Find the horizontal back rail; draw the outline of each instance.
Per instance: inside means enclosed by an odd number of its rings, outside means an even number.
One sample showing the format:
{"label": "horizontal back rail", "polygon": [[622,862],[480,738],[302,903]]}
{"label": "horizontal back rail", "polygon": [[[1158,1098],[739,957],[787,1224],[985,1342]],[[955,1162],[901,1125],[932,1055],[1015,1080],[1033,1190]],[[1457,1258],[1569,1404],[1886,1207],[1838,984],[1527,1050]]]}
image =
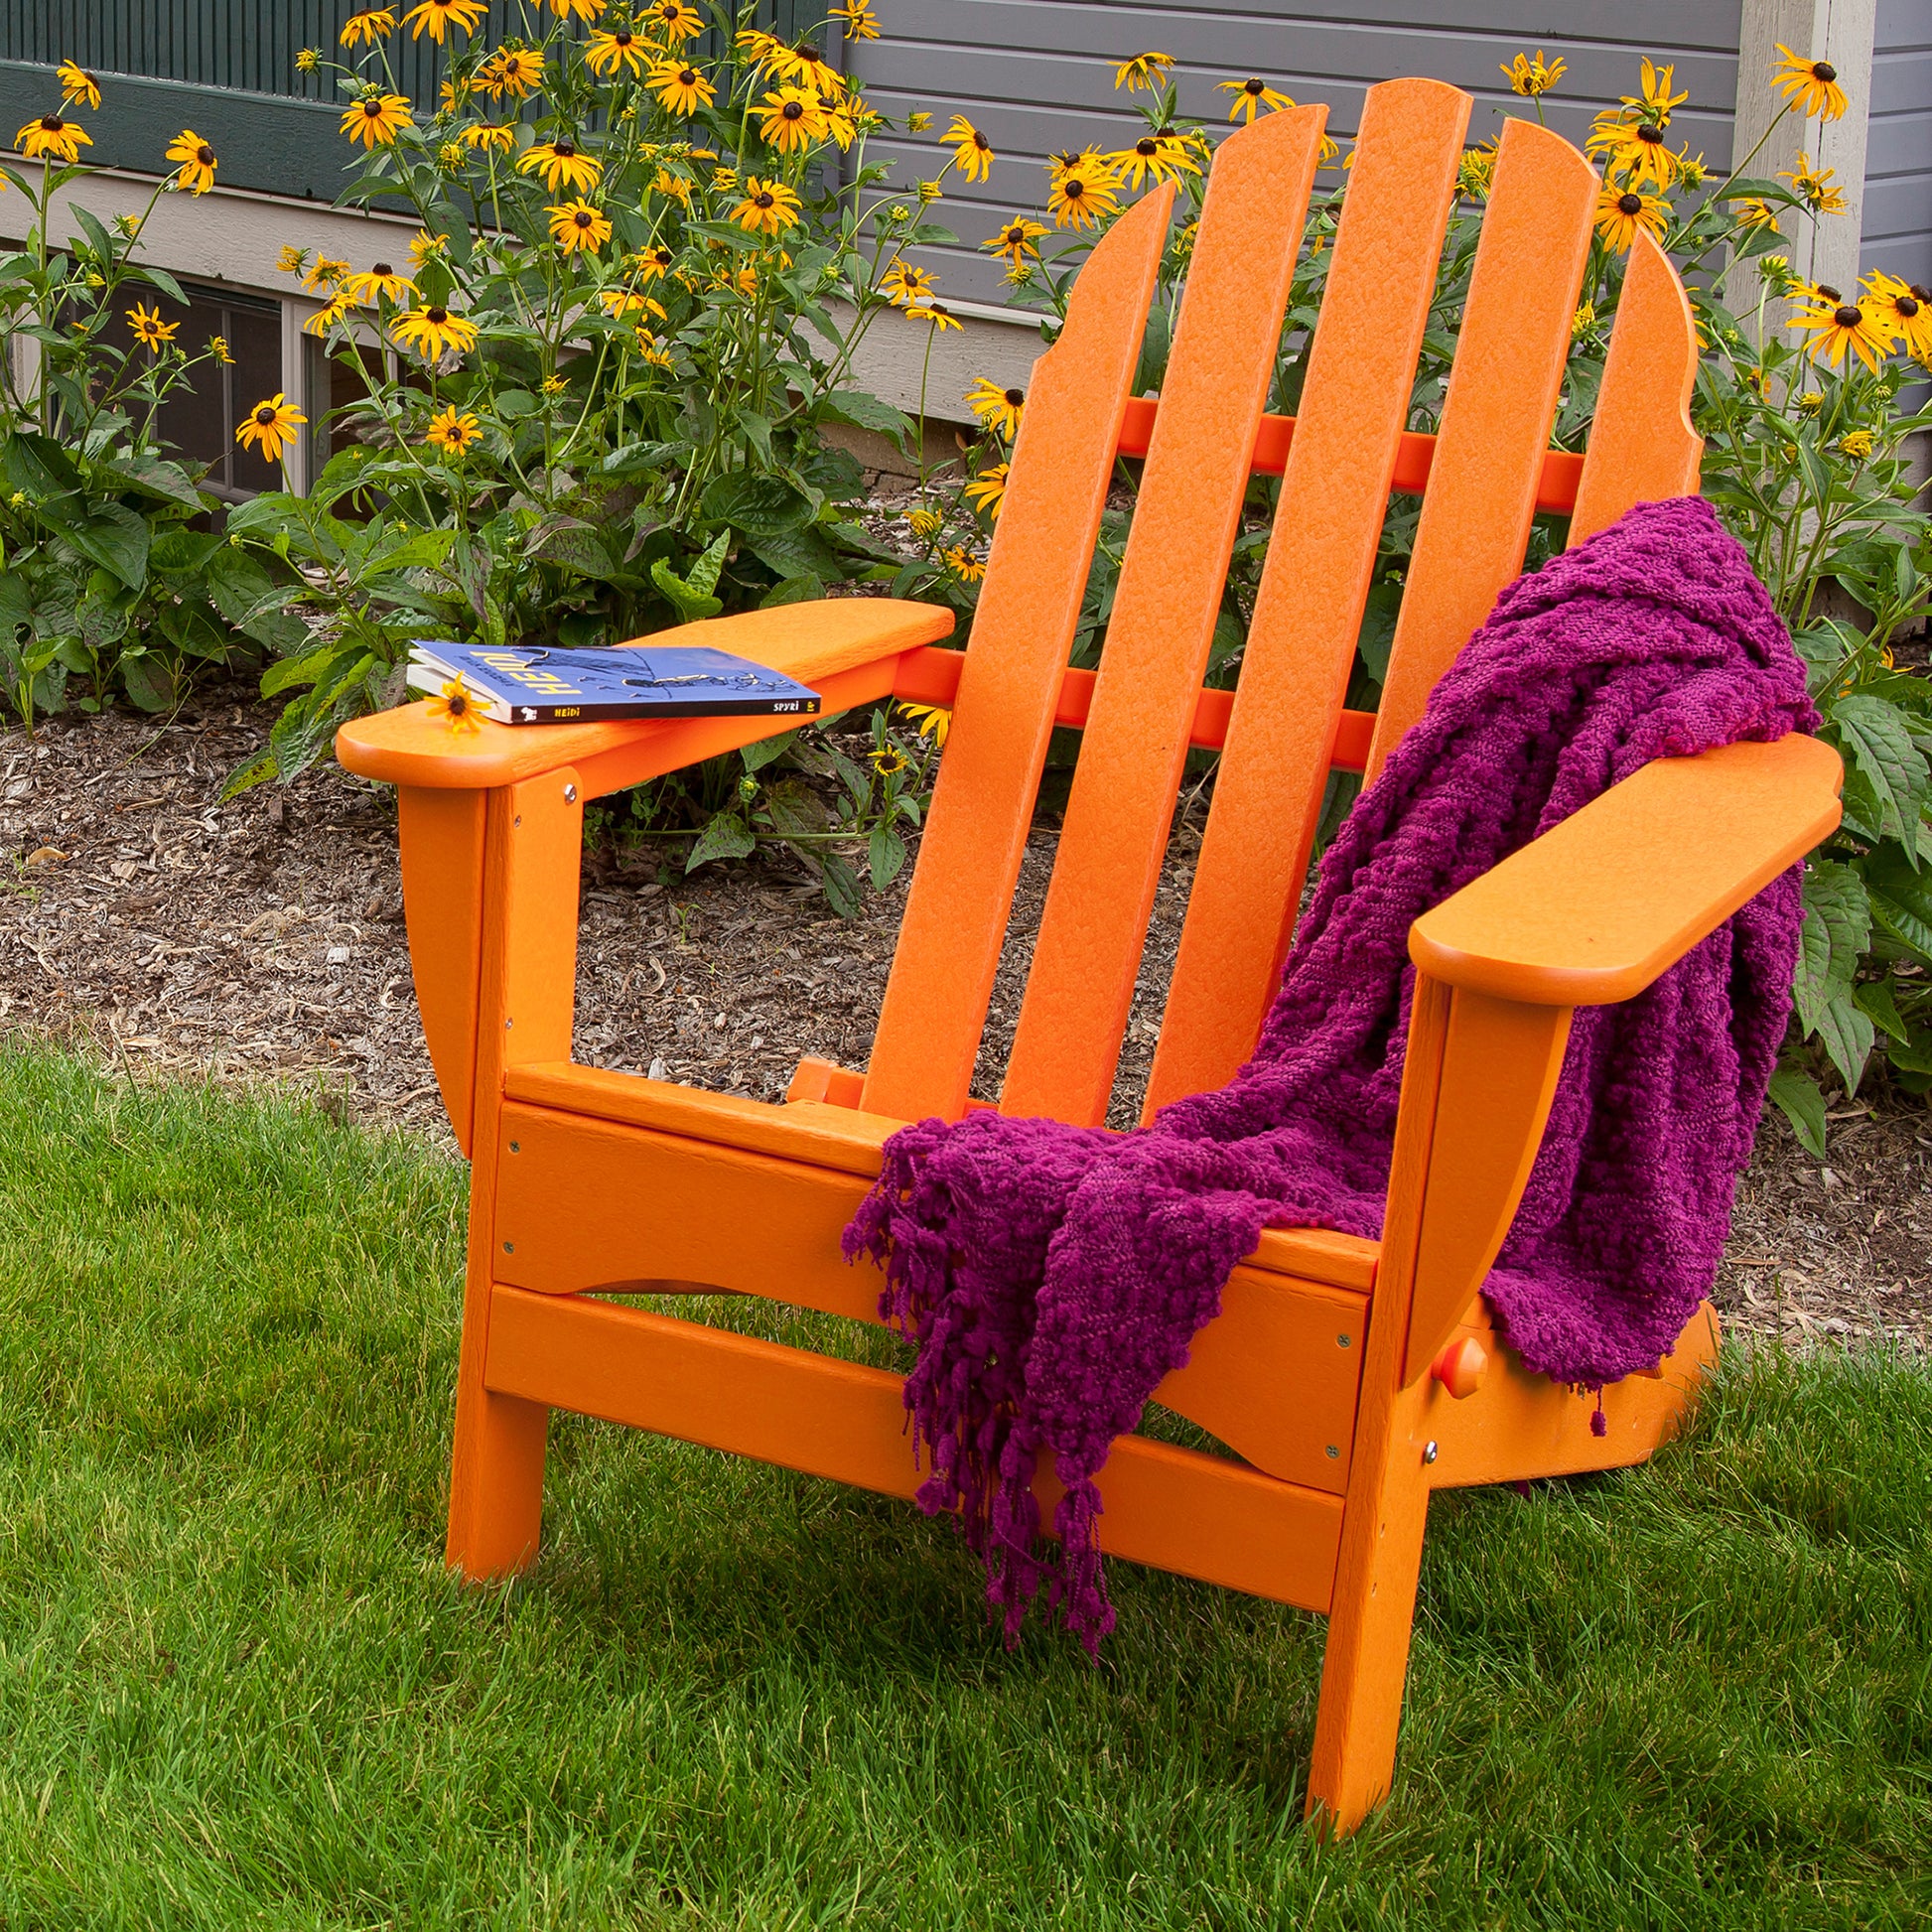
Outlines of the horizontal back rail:
{"label": "horizontal back rail", "polygon": [[[1586,460],[1585,454],[1552,448],[1546,454],[1536,495],[1537,510],[1570,515],[1576,507]],[[1400,438],[1391,488],[1399,493],[1422,494],[1426,491],[1438,444],[1436,434],[1405,431]],[[1250,469],[1255,475],[1283,476],[1298,424],[1295,416],[1270,413],[1263,415],[1251,457]],[[1123,459],[1140,459],[1148,453],[1160,407],[1159,395],[1129,399],[1116,454]]]}

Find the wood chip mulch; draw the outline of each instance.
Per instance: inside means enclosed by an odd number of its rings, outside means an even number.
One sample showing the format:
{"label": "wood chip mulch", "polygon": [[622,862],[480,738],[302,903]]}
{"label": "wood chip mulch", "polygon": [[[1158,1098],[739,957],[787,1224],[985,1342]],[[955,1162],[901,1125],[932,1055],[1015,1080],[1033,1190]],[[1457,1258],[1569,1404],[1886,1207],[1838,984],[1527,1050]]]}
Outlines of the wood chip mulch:
{"label": "wood chip mulch", "polygon": [[[264,742],[274,714],[242,688],[207,692],[168,721],[115,713],[0,732],[0,1023],[85,1045],[135,1072],[195,1073],[238,1083],[296,1077],[322,1085],[342,1108],[448,1137],[420,1035],[405,940],[391,794],[325,764],[285,792],[267,786],[218,803],[224,775]],[[586,854],[575,1049],[580,1060],[761,1098],[777,1099],[803,1053],[865,1065],[902,905],[903,881],[844,921],[782,856],[682,876],[672,848],[642,843]],[[1888,1337],[1920,1350],[1932,1343],[1932,1117],[1922,1105],[1840,1106],[1827,1164],[1807,1157],[1778,1116],[1768,1114],[1740,1194],[1717,1300],[1729,1323],[1801,1345]],[[1198,818],[1184,824],[1171,849],[1116,1091],[1115,1124],[1129,1122],[1148,1069],[1198,833]],[[996,1093],[1056,839],[1049,815],[1034,830],[979,1069],[978,1091]]]}

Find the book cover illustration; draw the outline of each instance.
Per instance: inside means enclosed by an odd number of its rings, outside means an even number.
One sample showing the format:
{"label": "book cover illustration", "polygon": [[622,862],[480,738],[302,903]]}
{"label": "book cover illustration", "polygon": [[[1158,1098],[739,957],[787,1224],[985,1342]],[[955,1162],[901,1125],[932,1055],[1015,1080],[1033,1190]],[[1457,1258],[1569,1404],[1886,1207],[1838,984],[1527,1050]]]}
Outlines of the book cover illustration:
{"label": "book cover illustration", "polygon": [[589,648],[473,646],[421,639],[413,644],[406,682],[413,691],[435,693],[459,674],[479,700],[478,710],[497,722],[520,725],[601,720],[748,715],[817,715],[819,695],[784,674],[728,652],[709,647],[643,644]]}

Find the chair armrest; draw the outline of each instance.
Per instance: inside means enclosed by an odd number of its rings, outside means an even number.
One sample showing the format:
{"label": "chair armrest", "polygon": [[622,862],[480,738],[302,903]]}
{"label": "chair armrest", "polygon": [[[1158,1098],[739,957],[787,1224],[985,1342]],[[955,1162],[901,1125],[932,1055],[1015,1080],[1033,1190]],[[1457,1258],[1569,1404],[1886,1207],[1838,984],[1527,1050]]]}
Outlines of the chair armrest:
{"label": "chair armrest", "polygon": [[1836,753],[1816,739],[1794,734],[1774,743],[1740,743],[1693,758],[1655,759],[1414,922],[1409,949],[1417,967],[1449,985],[1512,1002],[1564,1007],[1614,1003],[1643,990],[1781,872],[1802,858],[1839,825],[1842,764]]}
{"label": "chair armrest", "polygon": [[[479,732],[457,737],[419,701],[352,721],[337,733],[336,757],[351,772],[401,785],[440,789],[490,789],[568,766],[576,768],[590,797],[794,728],[798,721],[773,717],[718,717],[677,722],[633,721],[517,727],[483,721]],[[950,634],[954,617],[946,608],[900,600],[840,598],[750,612],[669,629],[637,643],[699,645],[737,652],[819,690],[828,713],[889,694],[898,656]]]}

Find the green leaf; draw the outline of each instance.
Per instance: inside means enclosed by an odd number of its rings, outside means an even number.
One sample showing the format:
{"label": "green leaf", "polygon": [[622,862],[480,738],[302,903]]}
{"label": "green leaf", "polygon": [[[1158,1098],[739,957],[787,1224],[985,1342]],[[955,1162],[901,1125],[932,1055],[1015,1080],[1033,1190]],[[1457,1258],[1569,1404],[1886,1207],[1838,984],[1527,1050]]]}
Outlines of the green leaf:
{"label": "green leaf", "polygon": [[151,529],[146,520],[118,503],[99,504],[85,519],[60,525],[60,534],[77,550],[133,590],[140,590],[146,582]]}
{"label": "green leaf", "polygon": [[133,651],[121,655],[117,667],[121,683],[131,701],[141,710],[156,713],[169,709],[176,701],[175,681],[166,660],[145,651]]}
{"label": "green leaf", "polygon": [[1910,1036],[1909,1027],[1898,1011],[1891,981],[1887,979],[1863,982],[1855,988],[1853,996],[1858,1006],[1873,1021],[1877,1028],[1897,1043],[1908,1043]]}
{"label": "green leaf", "polygon": [[176,503],[197,514],[208,506],[208,501],[181,466],[144,451],[123,459],[99,459],[97,465],[98,471],[119,479],[140,493],[162,500]]}
{"label": "green leaf", "polygon": [[704,518],[755,537],[765,537],[799,529],[811,516],[811,506],[804,494],[778,477],[749,472],[737,472],[715,479],[703,493],[700,505]]}
{"label": "green leaf", "polygon": [[913,433],[909,418],[900,410],[866,392],[853,390],[837,390],[820,397],[815,407],[818,416],[886,436],[902,452],[908,449]]}
{"label": "green leaf", "polygon": [[1767,1095],[1782,1111],[1799,1141],[1812,1154],[1821,1159],[1826,1155],[1826,1104],[1818,1083],[1809,1075],[1792,1067],[1780,1067],[1771,1077]]}
{"label": "green leaf", "polygon": [[687,579],[691,589],[697,595],[710,598],[715,591],[730,548],[730,533],[722,530],[687,572]]}
{"label": "green leaf", "polygon": [[[821,600],[825,594],[825,584],[815,575],[808,573],[784,578],[770,589],[759,601],[759,608],[770,608]],[[762,550],[754,550],[764,561]]]}
{"label": "green leaf", "polygon": [[1932,877],[1914,870],[1894,848],[1884,847],[1867,857],[1861,865],[1872,916],[1876,925],[1923,965],[1932,966]]}
{"label": "green leaf", "polygon": [[1928,792],[1929,777],[1926,759],[1914,744],[1898,709],[1881,699],[1861,693],[1837,701],[1829,724],[1872,787],[1886,815],[1885,830],[1894,831],[1909,856],[1916,857],[1918,824]]}
{"label": "green leaf", "polygon": [[1365,666],[1378,685],[1385,681],[1404,586],[1398,583],[1383,581],[1375,584],[1368,593],[1356,646]]}
{"label": "green leaf", "polygon": [[780,579],[811,578],[823,583],[839,581],[844,574],[838,555],[813,526],[775,534],[748,536],[746,547]]}
{"label": "green leaf", "polygon": [[224,781],[220,793],[221,802],[225,802],[241,792],[274,777],[276,770],[276,760],[273,753],[265,750],[234,767]]}
{"label": "green leaf", "polygon": [[188,306],[189,299],[181,285],[172,274],[151,264],[144,264],[131,271],[184,307]]}
{"label": "green leaf", "polygon": [[893,883],[904,865],[906,854],[904,842],[896,831],[884,824],[873,829],[869,842],[869,859],[872,882],[876,891],[883,891]]}
{"label": "green leaf", "polygon": [[660,558],[652,563],[650,573],[652,581],[671,603],[684,622],[696,621],[718,615],[723,609],[722,601],[706,592],[700,592],[673,571],[667,559]]}
{"label": "green leaf", "polygon": [[1855,1004],[1849,995],[1841,995],[1833,1000],[1821,1014],[1817,1033],[1845,1083],[1848,1094],[1855,1094],[1874,1041],[1875,1034],[1872,1020]]}
{"label": "green leaf", "polygon": [[1793,995],[1806,1034],[1817,1032],[1822,1012],[1830,1002],[1851,989],[1861,958],[1869,945],[1871,911],[1863,883],[1850,867],[1821,859],[1807,866],[1804,881],[1804,919]]}
{"label": "green leaf", "polygon": [[826,897],[836,915],[842,918],[856,917],[863,905],[863,891],[858,878],[848,863],[839,854],[827,852],[822,861],[820,882]]}
{"label": "green leaf", "polygon": [[778,759],[790,749],[795,732],[788,732],[741,748],[740,755],[746,771],[754,773]]}
{"label": "green leaf", "polygon": [[[762,806],[773,830],[782,835],[819,832],[827,829],[829,815],[822,799],[801,778],[785,775],[769,786],[763,794]],[[774,741],[789,746],[792,739]]]}
{"label": "green leaf", "polygon": [[688,874],[710,860],[748,857],[756,849],[756,840],[750,829],[736,813],[726,810],[714,814],[693,845],[684,869]]}

